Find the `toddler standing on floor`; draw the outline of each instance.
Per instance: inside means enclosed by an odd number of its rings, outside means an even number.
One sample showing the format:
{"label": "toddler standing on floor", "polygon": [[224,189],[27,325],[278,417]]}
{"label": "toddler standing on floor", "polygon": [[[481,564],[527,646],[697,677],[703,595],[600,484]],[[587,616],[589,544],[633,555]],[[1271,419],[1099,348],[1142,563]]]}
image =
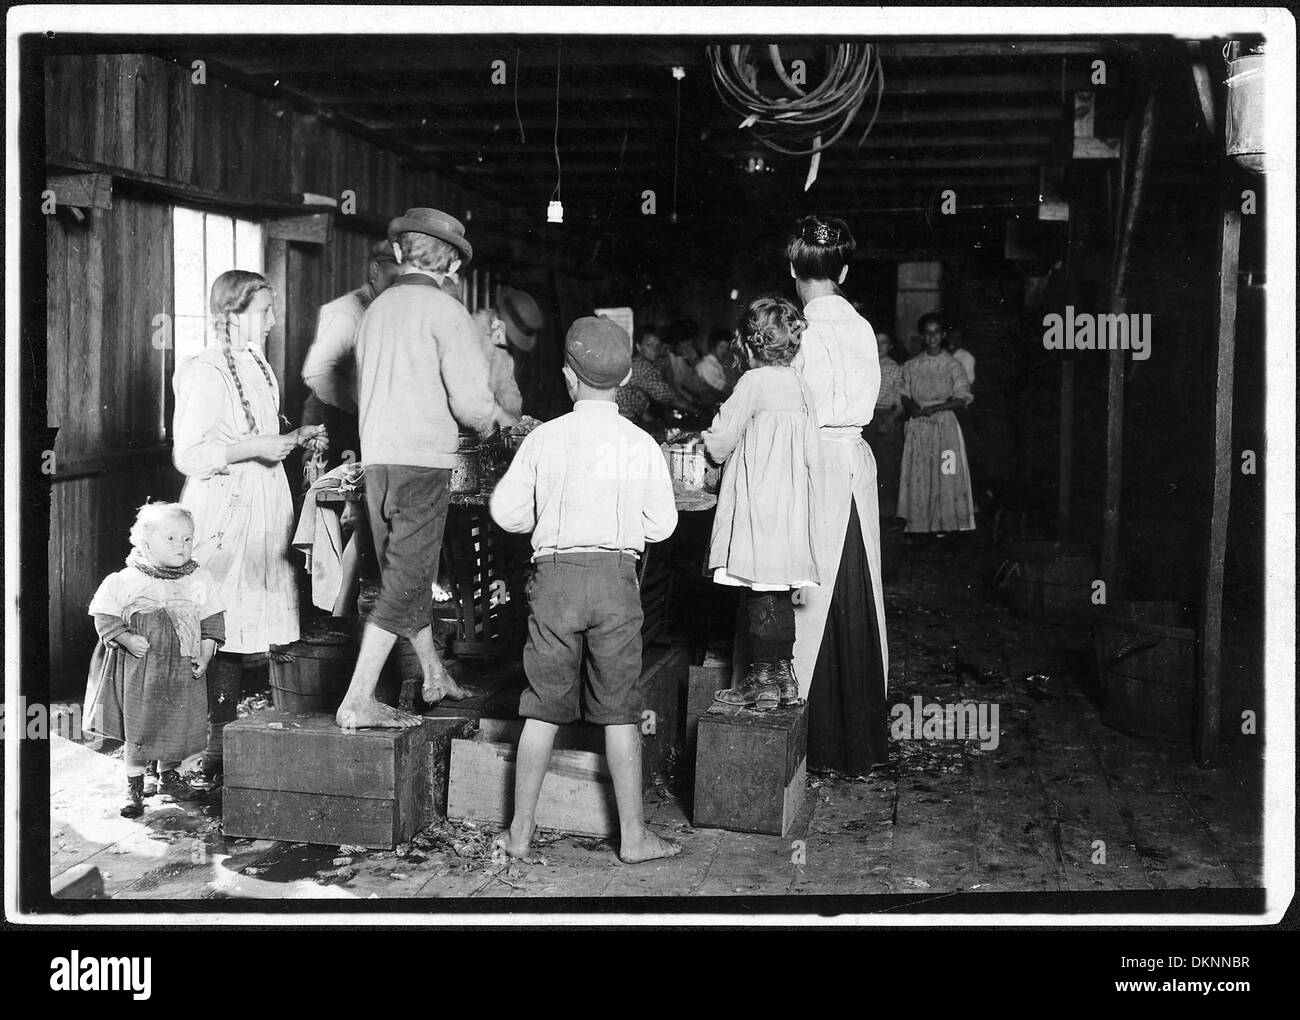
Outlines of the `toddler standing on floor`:
{"label": "toddler standing on floor", "polygon": [[791,590],[818,583],[812,528],[821,468],[817,421],[811,391],[792,365],[806,322],[790,301],[764,296],[750,305],[738,336],[752,369],[744,374],[702,438],[710,458],[724,464],[707,566],[716,583],[745,587],[739,606],[750,643],[750,667],[740,687],[717,693],[717,701],[763,710],[799,703],[799,687],[792,666],[795,624]]}
{"label": "toddler standing on floor", "polygon": [[207,735],[207,695],[204,675],[217,648],[225,639],[224,613],[214,577],[191,558],[194,536],[194,517],[176,503],[152,503],[141,507],[130,533],[132,548],[124,569],[106,577],[88,607],[100,639],[92,658],[83,713],[86,732],[123,741],[127,776],[126,799],[120,814],[134,818],[143,813],[145,765],[158,760],[158,791],[176,799],[191,800],[195,795],[177,771],[183,759],[204,749]]}

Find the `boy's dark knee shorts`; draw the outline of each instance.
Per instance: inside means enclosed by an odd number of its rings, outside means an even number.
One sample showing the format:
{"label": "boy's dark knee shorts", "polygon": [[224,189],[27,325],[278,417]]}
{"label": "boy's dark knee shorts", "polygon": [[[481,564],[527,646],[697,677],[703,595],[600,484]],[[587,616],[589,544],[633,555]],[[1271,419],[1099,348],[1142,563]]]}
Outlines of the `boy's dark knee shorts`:
{"label": "boy's dark knee shorts", "polygon": [[[643,615],[634,556],[613,551],[551,554],[535,562],[527,590],[530,605],[529,634],[523,658],[529,686],[520,699],[520,716],[563,725],[581,718],[601,726],[639,723],[644,705],[640,681]],[[585,686],[579,676],[585,640],[588,671]]]}
{"label": "boy's dark knee shorts", "polygon": [[381,574],[381,586],[369,622],[387,631],[409,639],[431,624],[432,616],[432,584],[436,578],[450,499],[450,469],[402,465],[365,465],[366,498],[371,530]]}

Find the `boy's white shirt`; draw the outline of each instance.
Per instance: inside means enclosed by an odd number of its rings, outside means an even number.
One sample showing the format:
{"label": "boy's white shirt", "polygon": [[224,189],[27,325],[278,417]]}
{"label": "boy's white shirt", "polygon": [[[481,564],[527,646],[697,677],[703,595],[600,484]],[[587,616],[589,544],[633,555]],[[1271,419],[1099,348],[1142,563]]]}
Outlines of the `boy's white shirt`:
{"label": "boy's white shirt", "polygon": [[507,531],[532,534],[534,558],[552,552],[616,550],[642,552],[647,542],[661,541],[673,533],[678,517],[671,481],[662,451],[648,434],[620,415],[613,401],[578,400],[570,413],[538,426],[522,443],[508,470],[491,495],[490,512],[497,524]]}

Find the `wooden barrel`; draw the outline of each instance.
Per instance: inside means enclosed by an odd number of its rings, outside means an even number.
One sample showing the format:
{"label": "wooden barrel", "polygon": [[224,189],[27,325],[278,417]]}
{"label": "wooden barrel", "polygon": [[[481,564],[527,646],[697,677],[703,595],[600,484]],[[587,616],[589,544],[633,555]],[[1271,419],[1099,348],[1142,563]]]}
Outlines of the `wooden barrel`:
{"label": "wooden barrel", "polygon": [[1010,550],[1014,564],[1006,579],[1012,611],[1020,616],[1039,621],[1066,623],[1086,626],[1091,618],[1093,582],[1096,578],[1095,556],[1087,543],[1077,542],[1020,541],[1011,543]]}
{"label": "wooden barrel", "polygon": [[351,643],[335,644],[315,644],[298,640],[284,649],[293,658],[286,662],[278,661],[273,655],[270,660],[270,681],[273,705],[278,710],[300,714],[333,713],[341,702],[349,684],[355,662],[355,648]]}
{"label": "wooden barrel", "polygon": [[1190,611],[1176,602],[1117,602],[1094,611],[1093,625],[1098,674],[1103,693],[1102,719],[1109,727],[1139,735],[1177,741],[1191,741],[1196,720],[1196,632]]}

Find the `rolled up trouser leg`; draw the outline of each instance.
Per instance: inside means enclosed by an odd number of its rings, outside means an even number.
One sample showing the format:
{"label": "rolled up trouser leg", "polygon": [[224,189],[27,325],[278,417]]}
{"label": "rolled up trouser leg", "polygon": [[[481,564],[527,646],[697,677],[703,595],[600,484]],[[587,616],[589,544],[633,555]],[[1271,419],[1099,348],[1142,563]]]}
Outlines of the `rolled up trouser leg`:
{"label": "rolled up trouser leg", "polygon": [[223,735],[225,726],[236,719],[241,687],[243,665],[241,656],[219,653],[212,659],[207,672],[208,713],[207,744],[203,753],[202,768],[209,775],[221,773],[223,764]]}

